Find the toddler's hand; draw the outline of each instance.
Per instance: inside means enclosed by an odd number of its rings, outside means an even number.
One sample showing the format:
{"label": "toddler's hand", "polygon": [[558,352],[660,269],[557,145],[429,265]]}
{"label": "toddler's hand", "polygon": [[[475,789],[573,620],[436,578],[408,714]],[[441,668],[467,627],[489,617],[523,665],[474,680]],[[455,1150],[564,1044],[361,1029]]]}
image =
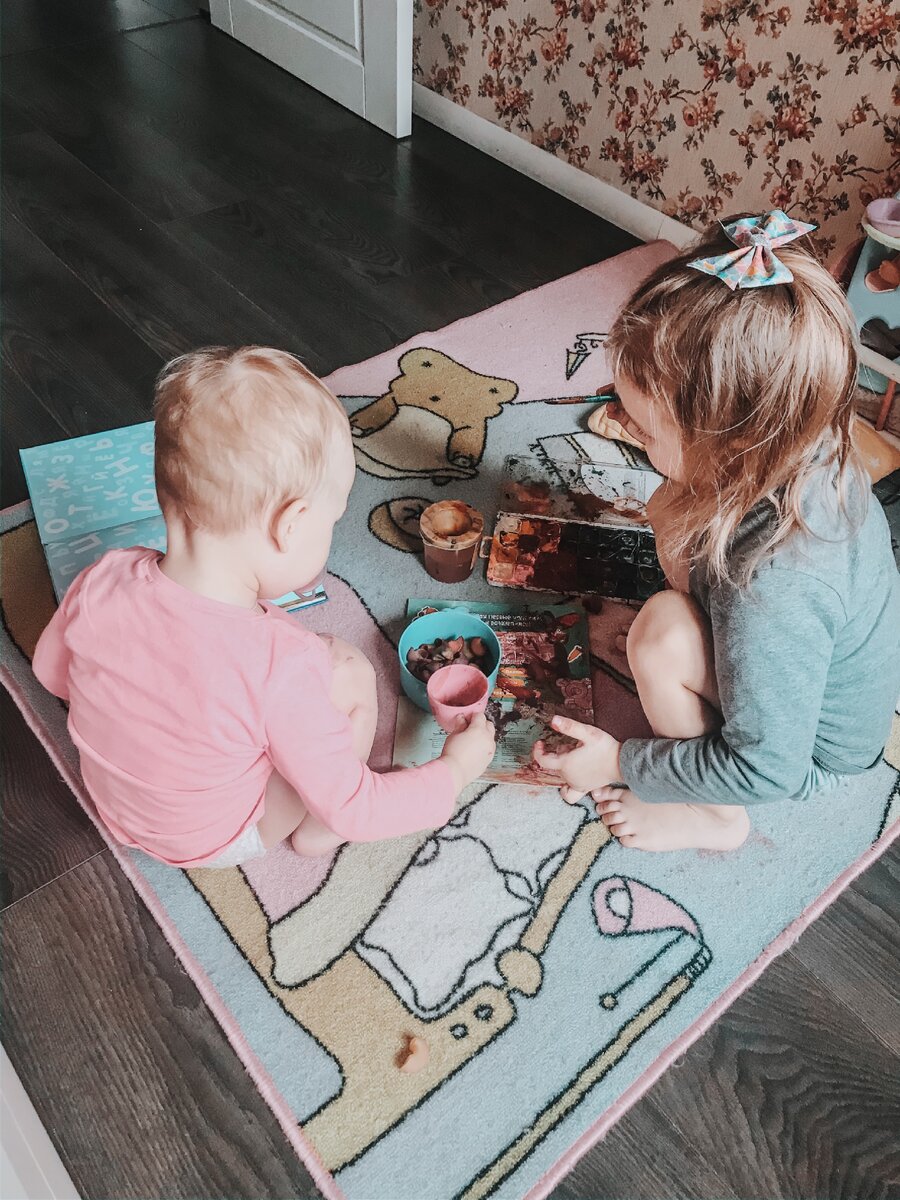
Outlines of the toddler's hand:
{"label": "toddler's hand", "polygon": [[480,777],[493,758],[496,744],[496,737],[494,727],[483,714],[477,714],[468,721],[463,717],[459,717],[459,729],[446,737],[441,757],[449,765],[454,776],[457,793]]}
{"label": "toddler's hand", "polygon": [[603,730],[562,717],[553,717],[552,729],[582,743],[573,749],[560,753],[549,753],[541,740],[534,746],[533,755],[535,762],[544,769],[559,775],[564,783],[560,795],[569,803],[573,803],[592,790],[620,780],[619,752],[621,743]]}

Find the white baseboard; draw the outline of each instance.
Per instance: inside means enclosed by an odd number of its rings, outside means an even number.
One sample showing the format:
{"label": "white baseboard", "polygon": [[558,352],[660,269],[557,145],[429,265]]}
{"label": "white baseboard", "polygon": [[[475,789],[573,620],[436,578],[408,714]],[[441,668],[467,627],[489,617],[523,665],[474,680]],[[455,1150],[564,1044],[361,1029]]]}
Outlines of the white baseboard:
{"label": "white baseboard", "polygon": [[33,1106],[4,1050],[0,1047],[0,1199],[5,1200],[78,1200],[78,1194]]}
{"label": "white baseboard", "polygon": [[687,248],[697,237],[696,231],[574,166],[417,83],[413,84],[413,110],[415,114],[639,238],[645,241],[665,239],[680,248]]}

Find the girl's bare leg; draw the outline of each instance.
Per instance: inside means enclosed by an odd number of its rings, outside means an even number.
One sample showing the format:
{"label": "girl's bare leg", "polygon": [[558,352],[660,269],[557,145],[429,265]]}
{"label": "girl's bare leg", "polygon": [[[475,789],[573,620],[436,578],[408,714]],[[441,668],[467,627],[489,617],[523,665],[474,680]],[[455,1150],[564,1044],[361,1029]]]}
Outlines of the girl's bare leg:
{"label": "girl's bare leg", "polygon": [[[665,738],[690,739],[717,730],[721,723],[711,632],[704,612],[690,596],[680,591],[665,591],[651,598],[641,610],[628,633],[627,656],[644,710],[655,734]],[[602,788],[593,793],[599,815],[624,846],[648,850],[699,848],[724,850],[740,846],[749,832],[749,820],[743,806],[644,803],[630,789]]]}
{"label": "girl's bare leg", "polygon": [[711,631],[706,615],[694,599],[686,593],[670,590],[655,595],[643,606],[629,629],[626,646],[627,657],[645,714],[655,734],[660,737],[685,739],[716,731],[722,723]]}
{"label": "girl's bare leg", "polygon": [[[323,636],[331,655],[333,672],[330,697],[335,706],[350,719],[353,735],[353,749],[363,763],[367,761],[373,744],[377,721],[377,701],[374,669],[364,655],[354,647],[338,638]],[[296,790],[276,771],[270,778],[266,794],[266,811],[258,826],[261,839],[267,849],[290,836],[293,849],[300,855],[315,857],[330,853],[344,841],[307,810]]]}

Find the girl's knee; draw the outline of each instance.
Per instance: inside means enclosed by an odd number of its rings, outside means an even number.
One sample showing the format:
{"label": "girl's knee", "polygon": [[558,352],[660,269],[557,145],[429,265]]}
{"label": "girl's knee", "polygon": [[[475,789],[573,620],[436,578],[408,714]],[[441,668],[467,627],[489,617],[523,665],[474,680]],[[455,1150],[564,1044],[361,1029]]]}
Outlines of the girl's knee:
{"label": "girl's knee", "polygon": [[704,618],[702,611],[692,597],[674,590],[667,590],[656,594],[645,603],[632,624],[627,637],[626,654],[633,674],[637,674],[649,668],[655,669],[681,661],[697,641]]}

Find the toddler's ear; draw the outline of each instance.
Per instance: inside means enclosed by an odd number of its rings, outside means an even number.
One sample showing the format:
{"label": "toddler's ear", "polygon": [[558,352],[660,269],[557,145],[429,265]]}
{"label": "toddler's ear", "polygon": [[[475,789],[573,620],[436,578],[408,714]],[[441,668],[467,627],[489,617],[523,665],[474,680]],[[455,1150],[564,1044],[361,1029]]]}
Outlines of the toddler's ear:
{"label": "toddler's ear", "polygon": [[279,553],[285,553],[289,548],[292,536],[295,532],[297,524],[309,506],[305,499],[299,498],[285,503],[275,510],[270,518],[269,529],[269,536]]}

